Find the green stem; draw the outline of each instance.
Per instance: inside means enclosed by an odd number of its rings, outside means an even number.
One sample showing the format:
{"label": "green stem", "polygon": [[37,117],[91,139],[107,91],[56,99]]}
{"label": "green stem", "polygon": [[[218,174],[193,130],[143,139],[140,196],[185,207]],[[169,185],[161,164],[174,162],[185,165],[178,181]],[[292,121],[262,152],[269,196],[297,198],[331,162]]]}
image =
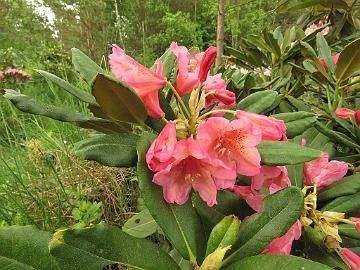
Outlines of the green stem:
{"label": "green stem", "polygon": [[183,108],[183,110],[186,114],[189,119],[190,115],[190,114],[186,106],[178,93],[171,83],[167,82],[167,85],[171,90],[174,94],[180,104]]}
{"label": "green stem", "polygon": [[218,109],[220,110],[214,110],[206,113],[200,116],[198,120],[201,120],[212,114],[217,113],[230,113],[235,115],[238,112],[236,111],[222,109]]}

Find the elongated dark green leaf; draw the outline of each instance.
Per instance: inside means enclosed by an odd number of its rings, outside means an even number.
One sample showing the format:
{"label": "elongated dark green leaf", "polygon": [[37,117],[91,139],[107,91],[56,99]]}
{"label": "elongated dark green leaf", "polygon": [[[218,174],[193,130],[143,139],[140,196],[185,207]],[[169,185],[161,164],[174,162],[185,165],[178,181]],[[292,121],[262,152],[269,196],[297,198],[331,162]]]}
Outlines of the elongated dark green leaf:
{"label": "elongated dark green leaf", "polygon": [[321,151],[306,147],[300,145],[295,143],[278,141],[263,141],[256,147],[259,151],[261,156],[261,160],[262,164],[271,166],[292,165],[303,163],[312,160],[316,159],[322,155]]}
{"label": "elongated dark green leaf", "polygon": [[360,192],[360,174],[354,174],[356,175],[349,176],[342,179],[334,183],[325,189],[320,191],[317,198],[319,202],[327,201],[335,198],[343,196],[350,195]]}
{"label": "elongated dark green leaf", "polygon": [[105,73],[105,71],[100,67],[92,60],[80,50],[76,48],[72,48],[71,50],[72,56],[72,62],[75,68],[80,74],[83,79],[84,79],[90,86],[93,81],[95,77],[98,73]]}
{"label": "elongated dark green leaf", "polygon": [[31,226],[12,226],[0,228],[0,269],[23,270],[58,270],[67,269],[66,265],[59,264],[50,254],[48,248],[48,243],[51,238],[51,232],[40,231]]}
{"label": "elongated dark green leaf", "polygon": [[352,210],[360,208],[360,192],[355,194],[339,197],[333,200],[324,206],[321,210],[324,211],[343,212],[348,212]]}
{"label": "elongated dark green leaf", "polygon": [[311,109],[302,101],[298,99],[291,96],[288,96],[287,98],[291,105],[293,106],[299,111],[311,112]]}
{"label": "elongated dark green leaf", "polygon": [[93,94],[95,97],[103,112],[110,117],[118,121],[128,122],[135,123],[142,123],[146,120],[147,116],[147,112],[144,104],[136,93],[128,86],[124,83],[117,80],[109,76],[101,74],[98,74],[93,84]]}
{"label": "elongated dark green leaf", "polygon": [[137,148],[138,154],[138,162],[137,171],[140,190],[145,203],[149,211],[154,219],[164,232],[170,242],[184,258],[193,261],[197,259],[201,261],[205,253],[206,244],[202,227],[201,221],[192,205],[190,198],[188,202],[181,206],[167,203],[163,200],[162,188],[153,183],[152,184],[153,173],[148,169],[145,157],[147,151],[155,137],[155,134],[146,133],[139,139]]}
{"label": "elongated dark green leaf", "polygon": [[107,225],[103,223],[90,228],[75,230],[66,230],[57,232],[54,236],[49,245],[51,254],[56,257],[60,261],[65,261],[70,265],[69,270],[103,270],[106,266],[114,264],[120,264],[128,266],[132,268],[151,270],[157,270],[180,269],[176,263],[171,258],[168,254],[155,244],[147,240],[135,238],[127,234],[117,227]]}
{"label": "elongated dark green leaf", "polygon": [[348,7],[347,3],[345,1],[341,0],[325,0],[327,1],[321,0],[284,0],[279,3],[277,8],[278,12],[283,12],[288,11],[299,10],[317,5],[321,5],[325,7],[332,8],[340,8],[347,9]]}
{"label": "elongated dark green leaf", "polygon": [[235,215],[241,219],[254,213],[254,212],[243,199],[231,192],[224,190],[219,190],[217,196],[217,204],[212,207],[208,207],[207,205],[200,197],[197,193],[193,193],[193,203],[198,213],[203,221],[212,228],[226,216],[229,215]]}
{"label": "elongated dark green leaf", "polygon": [[269,47],[270,45],[271,51],[277,58],[280,58],[281,54],[280,48],[277,41],[272,34],[265,31],[263,33],[264,39],[266,42]]}
{"label": "elongated dark green leaf", "polygon": [[88,103],[92,105],[97,106],[97,104],[95,98],[91,94],[84,91],[78,88],[66,81],[60,78],[55,75],[42,70],[35,70],[39,73],[45,78],[56,84],[60,87],[65,90],[69,93],[76,97],[80,100],[84,102]]}
{"label": "elongated dark green leaf", "polygon": [[300,112],[284,113],[271,115],[277,119],[284,120],[284,121],[286,125],[287,129],[286,133],[289,138],[292,138],[296,136],[301,134],[315,123],[317,119],[317,116],[313,113],[301,111]]}
{"label": "elongated dark green leaf", "polygon": [[264,200],[264,207],[262,211],[244,220],[241,225],[238,239],[230,251],[231,255],[225,259],[224,264],[227,266],[242,258],[259,254],[266,248],[271,241],[277,237],[284,235],[288,230],[296,221],[299,217],[303,208],[303,195],[300,189],[294,187],[290,187],[268,196]]}
{"label": "elongated dark green leaf", "polygon": [[334,131],[322,123],[318,121],[317,121],[315,125],[316,129],[317,129],[325,135],[331,140],[335,142],[337,142],[350,147],[357,148],[357,149],[360,148],[360,145],[359,145],[350,138],[347,136],[339,132]]}
{"label": "elongated dark green leaf", "polygon": [[335,69],[334,64],[332,60],[332,56],[330,48],[325,38],[322,33],[317,33],[316,37],[316,41],[317,47],[319,54],[319,56],[323,58],[326,64],[331,72],[334,73]]}
{"label": "elongated dark green leaf", "polygon": [[57,107],[40,102],[36,101],[31,97],[22,94],[16,91],[9,89],[4,90],[0,92],[3,96],[11,101],[15,107],[21,111],[37,115],[45,116],[56,120],[64,122],[68,122],[86,129],[93,129],[105,133],[115,133],[127,131],[131,130],[131,126],[126,123],[120,123],[116,124],[104,119],[86,116],[81,114],[77,112],[72,112],[66,109]]}
{"label": "elongated dark green leaf", "polygon": [[149,236],[156,232],[158,226],[147,209],[144,209],[144,210],[130,218],[130,219],[126,221],[122,228],[124,232],[125,232],[132,236],[139,238],[144,238]]}
{"label": "elongated dark green leaf", "polygon": [[360,240],[360,234],[356,229],[354,225],[350,224],[340,224],[342,225],[338,225],[338,227],[340,235],[343,235],[348,237],[351,238]]}
{"label": "elongated dark green leaf", "polygon": [[338,255],[334,252],[331,253],[327,251],[325,247],[321,246],[318,246],[314,244],[309,243],[309,258],[314,261],[324,264],[332,268],[333,269],[339,269],[350,270],[349,268]]}
{"label": "elongated dark green leaf", "polygon": [[296,187],[301,188],[303,187],[303,170],[304,164],[302,163],[295,165],[289,165],[285,167],[287,167],[288,175],[289,179],[291,180],[291,184]]}
{"label": "elongated dark green leaf", "polygon": [[207,256],[212,253],[218,248],[230,246],[234,244],[238,236],[241,221],[234,216],[226,216],[223,220],[218,223],[212,230],[208,240],[206,252],[206,256]]}
{"label": "elongated dark green leaf", "polygon": [[236,106],[236,110],[242,110],[256,113],[260,113],[267,109],[269,107],[274,103],[277,96],[278,96],[277,92],[269,90],[265,90],[267,91],[260,91],[252,94],[248,96],[239,102]]}
{"label": "elongated dark green leaf", "polygon": [[103,165],[113,167],[129,167],[136,166],[137,161],[136,144],[138,139],[137,135],[130,133],[120,133],[122,134],[98,135],[94,136],[90,138],[83,140],[77,143],[74,150],[76,154],[83,158],[87,160],[93,160],[98,162]]}
{"label": "elongated dark green leaf", "polygon": [[293,256],[269,255],[263,255],[261,256],[254,256],[243,259],[235,263],[229,267],[224,268],[224,270],[284,270],[329,270],[333,269],[328,266],[299,257]]}
{"label": "elongated dark green leaf", "polygon": [[335,69],[337,79],[342,80],[344,80],[348,78],[355,72],[359,70],[360,70],[360,39],[354,41],[345,47],[343,51],[340,54],[339,59],[336,65],[336,71]]}

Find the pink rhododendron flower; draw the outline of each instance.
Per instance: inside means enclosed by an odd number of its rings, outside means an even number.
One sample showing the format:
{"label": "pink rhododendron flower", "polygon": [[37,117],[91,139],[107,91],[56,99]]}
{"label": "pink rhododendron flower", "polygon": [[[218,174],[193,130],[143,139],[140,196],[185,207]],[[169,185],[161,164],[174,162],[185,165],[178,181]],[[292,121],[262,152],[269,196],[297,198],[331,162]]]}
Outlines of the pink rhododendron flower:
{"label": "pink rhododendron flower", "polygon": [[0,80],[3,80],[5,77],[4,72],[0,71]]}
{"label": "pink rhododendron flower", "polygon": [[109,57],[109,62],[113,75],[118,79],[126,83],[133,88],[145,104],[149,116],[156,119],[163,117],[164,113],[160,107],[158,96],[158,91],[165,86],[167,81],[162,75],[162,65],[161,61],[157,61],[157,70],[155,72],[145,67],[129,56],[121,48],[116,45],[113,45],[113,53]]}
{"label": "pink rhododendron flower", "polygon": [[235,171],[225,166],[221,161],[211,159],[207,153],[200,146],[198,142],[191,138],[176,142],[173,154],[174,161],[169,164],[166,168],[156,173],[153,178],[153,182],[163,187],[164,199],[169,203],[183,204],[188,200],[189,194],[192,188],[199,192],[201,198],[210,206],[216,205],[216,198],[218,182],[221,184],[226,181],[235,182],[236,175]]}
{"label": "pink rhododendron flower", "polygon": [[344,162],[333,160],[329,162],[328,157],[329,159],[329,154],[325,152],[320,158],[305,163],[304,168],[304,180],[305,178],[304,184],[309,186],[316,182],[318,190],[320,190],[325,187],[341,179],[346,175],[348,168],[347,162]]}
{"label": "pink rhododendron flower", "polygon": [[[329,70],[329,69],[324,59],[322,58],[319,59],[320,64],[324,67],[326,72],[330,71]],[[334,55],[331,57],[334,64],[335,67],[338,61],[339,57],[338,55]]]}
{"label": "pink rhododendron flower", "polygon": [[168,122],[159,135],[150,147],[146,155],[146,161],[149,167],[152,171],[157,172],[166,168],[170,163],[174,161],[173,152],[174,152],[175,144],[177,143],[176,132],[176,125],[172,122]]}
{"label": "pink rhododendron flower", "polygon": [[216,109],[230,109],[235,106],[236,100],[235,93],[226,89],[226,81],[221,78],[221,74],[217,74],[213,76],[209,75],[206,80],[203,84],[204,89],[205,89],[209,92],[211,92],[215,91],[215,93],[214,94],[210,94],[206,97],[206,101],[205,108],[206,108],[215,104],[217,105],[213,108]]}
{"label": "pink rhododendron flower", "polygon": [[287,140],[286,133],[286,126],[283,120],[279,120],[272,117],[268,117],[266,116],[253,113],[244,111],[238,111],[236,115],[237,120],[238,119],[246,119],[250,120],[255,127],[260,130],[261,130],[263,140],[280,140],[282,139]]}
{"label": "pink rhododendron flower", "polygon": [[262,188],[268,188],[270,192],[270,194],[274,193],[286,187],[292,186],[291,185],[291,184],[286,167],[282,166],[278,166],[274,167],[270,166],[262,166],[259,174],[252,177],[252,181],[251,188],[255,190],[258,190]]}
{"label": "pink rhododendron flower", "polygon": [[352,110],[347,108],[337,108],[335,112],[336,116],[342,119],[347,120],[348,120],[350,115],[355,115],[355,111]]}
{"label": "pink rhododendron flower", "polygon": [[[204,147],[212,158],[223,161],[228,167],[234,168],[238,174],[249,176],[257,175],[260,171],[260,155],[256,147],[261,142],[261,132],[247,119],[237,119],[232,121],[219,117],[210,117],[199,125],[197,133],[197,142]],[[224,184],[223,188],[229,187],[229,184]]]}
{"label": "pink rhododendron flower", "polygon": [[21,70],[14,68],[8,68],[3,74],[4,78],[7,77],[12,77],[17,81],[19,81],[23,79],[31,79],[32,77],[32,75],[22,70]]}
{"label": "pink rhododendron flower", "polygon": [[360,110],[359,110],[357,111],[356,111],[354,116],[356,121],[356,123],[360,125]]}
{"label": "pink rhododendron flower", "polygon": [[290,255],[292,247],[292,244],[294,240],[298,240],[301,236],[302,232],[302,227],[301,223],[298,219],[296,222],[289,230],[286,234],[273,240],[273,241],[269,243],[268,247],[261,253],[263,254],[284,255]]}
{"label": "pink rhododendron flower", "polygon": [[350,250],[351,249],[344,248],[342,249],[341,250],[341,254],[343,258],[350,268],[352,270],[359,270],[360,268],[360,256]]}
{"label": "pink rhododendron flower", "polygon": [[191,57],[189,52],[187,48],[183,46],[178,46],[176,42],[172,42],[170,46],[171,49],[177,58],[178,68],[178,73],[176,83],[176,88],[180,96],[190,92],[199,84],[199,80],[198,76],[199,74],[200,64],[203,58],[204,53],[197,54],[193,57]]}
{"label": "pink rhododendron flower", "polygon": [[214,62],[216,58],[217,54],[217,48],[212,46],[210,46],[205,52],[200,65],[200,69],[198,77],[201,82],[206,80],[207,77],[210,69]]}
{"label": "pink rhododendron flower", "polygon": [[229,189],[230,190],[240,197],[244,199],[247,203],[254,211],[259,212],[263,209],[263,200],[265,197],[265,195],[254,190],[249,186],[239,186],[235,185],[235,186]]}
{"label": "pink rhododendron flower", "polygon": [[[311,34],[323,26],[328,18],[327,16],[318,22],[318,24],[313,24],[308,27],[305,31],[305,35],[307,36]],[[328,34],[330,29],[328,26],[321,31],[321,34],[324,36]]]}
{"label": "pink rhododendron flower", "polygon": [[355,222],[355,227],[358,233],[360,233],[360,218],[354,218],[354,217],[350,219],[354,222]]}

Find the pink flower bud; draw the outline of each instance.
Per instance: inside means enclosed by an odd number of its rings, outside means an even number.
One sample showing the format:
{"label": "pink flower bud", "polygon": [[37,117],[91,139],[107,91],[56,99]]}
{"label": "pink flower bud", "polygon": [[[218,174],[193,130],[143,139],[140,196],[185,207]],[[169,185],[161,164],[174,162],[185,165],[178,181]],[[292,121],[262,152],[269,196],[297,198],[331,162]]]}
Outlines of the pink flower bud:
{"label": "pink flower bud", "polygon": [[337,108],[335,112],[336,116],[340,118],[345,120],[349,120],[350,115],[355,115],[355,111],[352,110],[347,108]]}
{"label": "pink flower bud", "polygon": [[216,47],[211,46],[206,50],[200,65],[200,69],[198,77],[201,82],[206,80],[208,73],[215,60],[217,55],[217,51]]}
{"label": "pink flower bud", "polygon": [[356,111],[354,116],[357,124],[360,125],[360,110]]}
{"label": "pink flower bud", "polygon": [[359,270],[360,268],[360,258],[357,254],[353,252],[350,249],[344,248],[342,249],[341,250],[341,254],[343,258],[350,268],[352,270]]}
{"label": "pink flower bud", "polygon": [[354,222],[355,222],[355,227],[358,233],[360,233],[360,218],[354,218],[354,217],[350,219]]}

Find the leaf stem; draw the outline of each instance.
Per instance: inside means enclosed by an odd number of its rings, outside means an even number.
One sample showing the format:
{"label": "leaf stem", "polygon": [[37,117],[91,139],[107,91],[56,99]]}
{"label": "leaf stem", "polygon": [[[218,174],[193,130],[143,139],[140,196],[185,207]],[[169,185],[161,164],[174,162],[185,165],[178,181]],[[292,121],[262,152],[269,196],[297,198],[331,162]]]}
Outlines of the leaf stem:
{"label": "leaf stem", "polygon": [[187,117],[190,117],[190,114],[186,106],[178,93],[174,87],[171,83],[167,82],[167,85],[169,88],[174,94],[180,104],[183,108],[183,111],[186,113]]}
{"label": "leaf stem", "polygon": [[200,120],[201,120],[212,114],[217,113],[230,113],[235,115],[237,112],[237,111],[222,109],[218,109],[220,110],[213,110],[206,113],[202,115],[197,119]]}

